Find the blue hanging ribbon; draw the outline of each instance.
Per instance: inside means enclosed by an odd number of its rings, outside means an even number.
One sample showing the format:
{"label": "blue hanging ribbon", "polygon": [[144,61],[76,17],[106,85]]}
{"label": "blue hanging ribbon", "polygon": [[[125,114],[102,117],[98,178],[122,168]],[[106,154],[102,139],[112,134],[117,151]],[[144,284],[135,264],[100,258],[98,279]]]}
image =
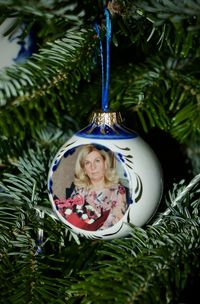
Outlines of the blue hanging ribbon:
{"label": "blue hanging ribbon", "polygon": [[110,71],[110,52],[111,32],[111,23],[110,14],[108,10],[109,9],[105,9],[106,23],[106,77],[105,88],[104,85],[104,65],[103,50],[102,41],[100,37],[100,32],[99,27],[96,23],[95,25],[95,29],[97,34],[100,41],[100,52],[101,62],[102,82],[102,111],[104,112],[108,112],[109,91]]}
{"label": "blue hanging ribbon", "polygon": [[103,109],[104,91],[104,69],[103,50],[102,41],[100,37],[100,32],[99,27],[97,23],[95,23],[95,29],[100,42],[100,50],[101,66],[102,82],[102,107]]}

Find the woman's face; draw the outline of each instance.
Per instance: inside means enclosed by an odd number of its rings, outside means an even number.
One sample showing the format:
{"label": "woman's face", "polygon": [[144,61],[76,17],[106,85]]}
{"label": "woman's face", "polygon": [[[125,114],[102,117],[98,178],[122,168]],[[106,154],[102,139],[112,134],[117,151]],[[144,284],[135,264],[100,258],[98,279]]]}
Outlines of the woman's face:
{"label": "woman's face", "polygon": [[84,163],[84,171],[86,175],[90,178],[91,182],[97,182],[104,181],[104,178],[106,170],[106,166],[105,161],[101,154],[97,151],[91,151],[86,157]]}

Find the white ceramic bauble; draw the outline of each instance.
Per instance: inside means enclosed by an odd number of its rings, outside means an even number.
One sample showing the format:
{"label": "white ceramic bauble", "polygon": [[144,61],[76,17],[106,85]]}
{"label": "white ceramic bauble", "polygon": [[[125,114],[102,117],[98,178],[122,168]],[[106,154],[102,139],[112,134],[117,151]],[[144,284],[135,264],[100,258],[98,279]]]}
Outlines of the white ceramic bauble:
{"label": "white ceramic bauble", "polygon": [[30,33],[21,41],[20,37],[23,31],[24,31],[25,25],[24,23],[18,26],[17,30],[14,31],[14,33],[8,36],[4,36],[7,31],[11,28],[16,21],[16,18],[7,18],[0,26],[0,69],[3,68],[8,67],[14,64],[19,63],[23,63],[26,59],[32,55],[35,46],[33,38],[31,33]]}
{"label": "white ceramic bauble", "polygon": [[[131,229],[129,224],[140,227],[149,221],[155,212],[158,206],[162,195],[163,187],[162,170],[159,162],[155,154],[146,142],[136,133],[128,129],[121,125],[121,117],[119,113],[113,112],[95,112],[89,125],[85,128],[74,135],[64,144],[58,152],[53,161],[49,172],[48,181],[48,187],[49,197],[53,208],[58,217],[67,227],[80,236],[96,239],[112,239],[126,236],[130,233]],[[88,205],[82,210],[81,204],[84,203],[79,200],[70,200],[70,188],[74,181],[75,167],[82,149],[87,147],[93,145],[100,151],[105,151],[109,156],[118,175],[122,191],[123,192],[125,188],[126,204],[120,207],[121,200],[117,201],[116,205],[107,203],[109,207],[106,208],[105,203],[106,199],[100,196],[99,205],[108,210],[109,214],[106,220],[100,220],[103,213],[100,214],[94,219],[90,216],[92,207]],[[99,225],[93,224],[97,219],[101,224]],[[118,213],[118,210],[123,210],[123,213]],[[61,209],[60,206],[66,206]],[[117,217],[116,214],[122,214]]]}

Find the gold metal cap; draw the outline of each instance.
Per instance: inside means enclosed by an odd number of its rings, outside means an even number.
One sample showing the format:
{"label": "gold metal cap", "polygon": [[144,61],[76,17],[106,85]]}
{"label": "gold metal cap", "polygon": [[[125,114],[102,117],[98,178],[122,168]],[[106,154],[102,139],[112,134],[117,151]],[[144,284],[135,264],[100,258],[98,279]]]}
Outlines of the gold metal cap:
{"label": "gold metal cap", "polygon": [[120,112],[104,112],[98,111],[100,112],[93,112],[91,116],[90,123],[94,123],[99,126],[101,125],[105,125],[112,126],[114,124],[121,124],[122,122],[122,118]]}

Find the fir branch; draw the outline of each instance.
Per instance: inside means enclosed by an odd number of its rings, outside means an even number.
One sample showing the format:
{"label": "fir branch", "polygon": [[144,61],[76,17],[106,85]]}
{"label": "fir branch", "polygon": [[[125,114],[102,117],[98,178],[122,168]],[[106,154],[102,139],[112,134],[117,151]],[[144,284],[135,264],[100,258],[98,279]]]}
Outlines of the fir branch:
{"label": "fir branch", "polygon": [[[123,67],[120,67],[120,75],[118,68],[112,75],[110,94],[110,98],[113,106],[118,108],[118,102],[137,115],[143,129],[146,133],[151,128],[157,127],[162,130],[168,130],[172,136],[181,142],[185,142],[192,137],[198,136],[200,129],[199,95],[200,91],[198,77],[193,76],[188,66],[189,61],[173,61],[171,57],[167,58],[165,62],[158,55],[147,59],[145,63],[138,65],[129,64],[123,71]],[[126,76],[121,77],[122,72]]]}
{"label": "fir branch", "polygon": [[83,11],[80,11],[79,14],[73,14],[73,11],[77,8],[78,4],[78,2],[76,1],[72,3],[60,1],[59,2],[54,0],[55,1],[32,1],[27,3],[27,1],[23,0],[10,0],[6,1],[2,0],[0,2],[0,6],[1,10],[6,12],[7,14],[9,13],[15,16],[18,14],[20,15],[21,13],[25,14],[49,19],[54,18],[57,16],[75,22],[80,25],[81,19],[84,15]]}
{"label": "fir branch", "polygon": [[200,5],[198,1],[193,0],[189,1],[167,0],[156,1],[152,0],[142,1],[126,1],[126,3],[121,0],[113,0],[113,5],[111,4],[111,8],[116,6],[118,8],[113,10],[113,12],[121,15],[125,18],[130,18],[131,14],[135,18],[137,18],[137,15],[142,16],[150,21],[156,25],[160,25],[161,24],[168,19],[169,20],[175,23],[191,17],[195,18],[200,15]]}
{"label": "fir branch", "polygon": [[[178,206],[172,203],[172,215],[163,213],[163,221],[156,225],[148,226],[147,229],[137,228],[133,228],[131,236],[125,239],[117,240],[104,244],[102,250],[98,252],[98,259],[91,269],[86,271],[82,271],[80,275],[82,280],[72,285],[69,291],[69,299],[75,299],[79,298],[80,303],[105,303],[105,301],[109,303],[176,303],[181,299],[181,295],[192,274],[192,269],[199,269],[198,256],[198,252],[200,244],[199,223],[199,217],[196,216],[196,212],[199,208],[199,202],[194,205],[195,197],[195,192],[198,197],[198,191],[199,177],[191,182],[178,196],[175,201],[182,205],[182,208],[177,208]],[[183,205],[187,202],[189,209]]]}
{"label": "fir branch", "polygon": [[1,88],[1,105],[5,105],[7,100],[11,100],[13,106],[19,106],[21,102],[36,98],[43,95],[47,91],[58,85],[62,81],[70,81],[70,75],[74,73],[75,79],[79,78],[79,73],[85,78],[87,74],[86,71],[85,62],[83,62],[83,52],[84,54],[84,58],[90,55],[89,51],[86,47],[86,43],[91,37],[92,32],[83,30],[76,32],[68,32],[63,39],[57,40],[53,43],[47,43],[46,48],[41,49],[38,54],[34,54],[31,59],[27,61],[24,65],[16,65],[1,71],[0,80]]}
{"label": "fir branch", "polygon": [[[84,30],[77,32],[68,32],[63,39],[57,40],[53,43],[48,42],[46,48],[41,49],[39,53],[35,55],[23,65],[13,66],[2,71],[0,77],[0,102],[2,106],[0,112],[0,126],[7,137],[14,131],[9,129],[11,125],[23,138],[24,134],[23,129],[24,125],[29,126],[30,132],[34,132],[35,127],[44,126],[45,116],[51,113],[56,120],[58,125],[61,123],[59,110],[65,108],[64,102],[72,100],[77,93],[80,80],[89,80],[89,74],[94,65],[91,49],[94,45],[88,45],[88,41],[95,42],[93,38],[93,32]],[[13,121],[13,116],[17,119]]]}
{"label": "fir branch", "polygon": [[[195,41],[199,41],[197,33],[200,28],[199,22],[200,8],[199,4],[194,1],[179,1],[175,0],[169,1],[164,0],[160,1],[126,1],[126,2],[119,0],[113,0],[113,6],[118,8],[113,12],[118,15],[114,17],[118,20],[121,36],[128,36],[132,44],[137,44],[137,48],[144,49],[143,44],[152,42],[153,48],[164,51],[169,48],[178,56],[185,57],[189,55],[189,52],[197,50]],[[119,34],[116,35],[116,29],[113,38],[118,41]],[[119,13],[122,18],[117,18]],[[141,41],[143,45],[140,45]]]}
{"label": "fir branch", "polygon": [[[37,131],[37,142],[33,141],[32,148],[27,148],[27,152],[23,151],[17,161],[10,160],[11,165],[9,169],[14,172],[5,172],[2,177],[2,181],[0,183],[0,201],[1,205],[0,212],[0,219],[3,221],[0,227],[2,235],[2,242],[9,242],[9,238],[5,235],[9,230],[11,238],[16,227],[20,227],[23,229],[24,226],[28,225],[28,222],[36,222],[36,225],[43,225],[44,219],[41,218],[40,213],[41,211],[55,220],[51,215],[52,213],[49,201],[47,199],[47,177],[49,168],[53,157],[57,151],[57,144],[61,145],[67,140],[70,135],[70,129],[68,132],[68,137],[59,130],[56,131],[51,125],[48,129]],[[46,172],[46,177],[45,179],[44,172]],[[12,211],[12,214],[8,214]]]}
{"label": "fir branch", "polygon": [[[4,190],[0,194],[0,282],[1,301],[6,304],[37,303],[60,304],[71,303],[180,303],[191,300],[194,286],[194,281],[198,279],[200,238],[199,231],[199,174],[187,187],[183,183],[174,186],[166,200],[167,208],[152,225],[142,228],[133,227],[131,235],[126,238],[108,242],[85,240],[80,240],[64,227],[53,213],[47,196],[46,183],[46,175],[53,156],[57,150],[78,125],[71,119],[63,118],[64,111],[84,123],[90,109],[98,98],[99,77],[93,74],[96,40],[92,31],[84,30],[79,33],[76,27],[82,24],[84,29],[97,16],[101,19],[102,0],[94,4],[87,0],[80,3],[76,1],[46,1],[0,0],[2,16],[1,21],[13,15],[22,20],[30,20],[31,26],[37,22],[44,25],[39,31],[39,37],[44,41],[52,41],[25,64],[1,71],[1,101],[0,124],[1,128],[0,147],[0,158],[5,160],[6,165],[1,184]],[[146,131],[156,126],[183,142],[199,134],[199,17],[199,1],[124,1],[118,0],[108,4],[112,7],[113,41],[118,47],[113,50],[111,88],[111,108],[128,110],[131,117],[137,115]],[[52,116],[58,122],[62,122],[62,130],[55,130],[55,125],[47,130],[39,130],[38,126],[51,120]],[[63,32],[67,32],[70,36],[63,37]],[[88,85],[91,76],[93,81],[92,85]],[[189,290],[190,300],[185,293]],[[87,15],[80,15],[83,10]],[[55,37],[61,38],[55,41]]]}
{"label": "fir branch", "polygon": [[[61,145],[66,138],[66,135],[59,131],[55,134],[55,128],[50,128],[47,130],[38,131],[38,135],[34,150],[29,148],[27,152],[23,152],[23,157],[19,157],[18,161],[12,164],[15,168],[15,172],[11,173],[4,173],[1,184],[0,203],[0,232],[1,236],[0,241],[0,258],[2,262],[0,268],[0,279],[3,283],[3,277],[6,273],[9,280],[8,285],[5,281],[0,287],[1,296],[8,304],[15,303],[29,302],[36,303],[40,297],[41,303],[50,302],[49,296],[53,304],[59,296],[59,290],[65,286],[64,281],[60,281],[58,289],[57,284],[60,279],[55,283],[54,277],[60,272],[58,264],[58,256],[61,244],[64,238],[68,240],[75,239],[73,235],[66,231],[58,221],[56,216],[52,217],[52,213],[50,203],[47,199],[47,189],[46,185],[47,173],[53,156],[57,150],[57,143]],[[57,259],[57,266],[51,268],[52,279],[47,273],[48,264],[47,259],[43,260],[43,252],[45,245],[51,248],[53,256],[48,258]],[[63,265],[64,261],[62,257],[59,262]],[[16,268],[14,277],[12,267]],[[46,179],[43,173],[46,172]],[[7,267],[11,262],[12,266]],[[43,232],[45,238],[43,241]]]}
{"label": "fir branch", "polygon": [[180,193],[177,196],[172,202],[170,208],[169,208],[165,210],[167,211],[163,212],[162,217],[156,220],[152,225],[158,225],[162,222],[162,218],[164,218],[169,215],[173,208],[185,198],[188,192],[190,192],[192,188],[199,184],[200,180],[200,174],[197,174],[186,187],[181,191],[181,189],[179,189]]}
{"label": "fir branch", "polygon": [[[3,227],[7,240],[2,244],[4,248],[3,261],[9,256],[13,258],[18,275],[13,280],[11,268],[8,275],[12,283],[17,289],[5,292],[7,284],[2,286],[2,293],[9,303],[24,301],[35,301],[39,296],[43,304],[50,297],[49,303],[55,303],[57,296],[63,304],[67,301],[71,302],[82,299],[80,303],[95,302],[102,303],[106,302],[115,303],[133,302],[138,303],[160,303],[160,298],[165,304],[167,299],[177,299],[186,283],[192,267],[197,267],[197,252],[199,245],[198,213],[199,207],[197,200],[195,203],[195,195],[199,193],[193,187],[198,184],[199,179],[188,185],[187,190],[177,197],[178,204],[189,203],[190,211],[183,206],[182,208],[172,207],[172,214],[165,215],[161,224],[149,226],[146,230],[141,228],[133,228],[133,232],[129,238],[102,244],[96,254],[92,247],[97,243],[90,243],[89,248],[87,242],[82,242],[79,249],[73,250],[74,247],[66,246],[69,254],[63,252],[63,244],[59,250],[58,244],[67,237],[62,232],[61,225],[56,221],[43,209],[47,216],[42,219],[37,218],[36,213],[30,212],[46,205],[43,200],[45,194],[43,174],[44,170],[43,165],[48,163],[48,155],[38,150],[36,155],[30,150],[25,158],[20,160],[17,166],[22,174],[17,176],[5,174],[4,185],[5,192],[2,197],[11,199],[15,208],[20,204],[20,221],[14,221],[17,225],[17,229],[13,227],[10,231],[10,237]],[[42,255],[36,254],[37,246],[36,228],[44,228],[45,237],[48,241],[42,248],[43,253],[52,252],[53,256],[49,256],[42,260]],[[182,266],[181,278],[174,277],[174,268],[178,270]],[[55,284],[55,280],[51,280],[51,276],[56,275],[59,281],[59,287]],[[165,282],[172,282],[176,288],[176,295],[171,288],[170,284]],[[82,246],[86,255],[79,261]],[[66,264],[65,258],[68,258],[68,270],[60,266]],[[80,271],[81,280],[75,284],[79,277],[75,274]],[[46,140],[51,140],[52,136],[43,135]],[[1,273],[5,275],[5,268],[1,267]],[[33,187],[33,180],[37,181],[36,187]],[[44,282],[43,288],[41,288],[41,277]],[[51,271],[47,267],[49,261],[51,265]],[[113,281],[114,277],[115,287],[112,291]],[[86,265],[86,269],[81,267],[82,263]],[[29,272],[25,271],[25,264],[27,269],[31,268]],[[54,268],[53,261],[57,262]],[[49,279],[49,270],[51,274]]]}
{"label": "fir branch", "polygon": [[168,19],[175,23],[180,22],[188,17],[195,18],[200,15],[200,5],[198,2],[194,1],[184,1],[170,0],[170,1],[163,0],[161,1],[141,1],[137,3],[139,4],[134,4],[139,8],[136,8],[141,10],[136,12],[143,15],[143,13],[151,13],[151,15],[156,16],[156,24],[161,24],[161,22],[163,22],[167,19]]}

